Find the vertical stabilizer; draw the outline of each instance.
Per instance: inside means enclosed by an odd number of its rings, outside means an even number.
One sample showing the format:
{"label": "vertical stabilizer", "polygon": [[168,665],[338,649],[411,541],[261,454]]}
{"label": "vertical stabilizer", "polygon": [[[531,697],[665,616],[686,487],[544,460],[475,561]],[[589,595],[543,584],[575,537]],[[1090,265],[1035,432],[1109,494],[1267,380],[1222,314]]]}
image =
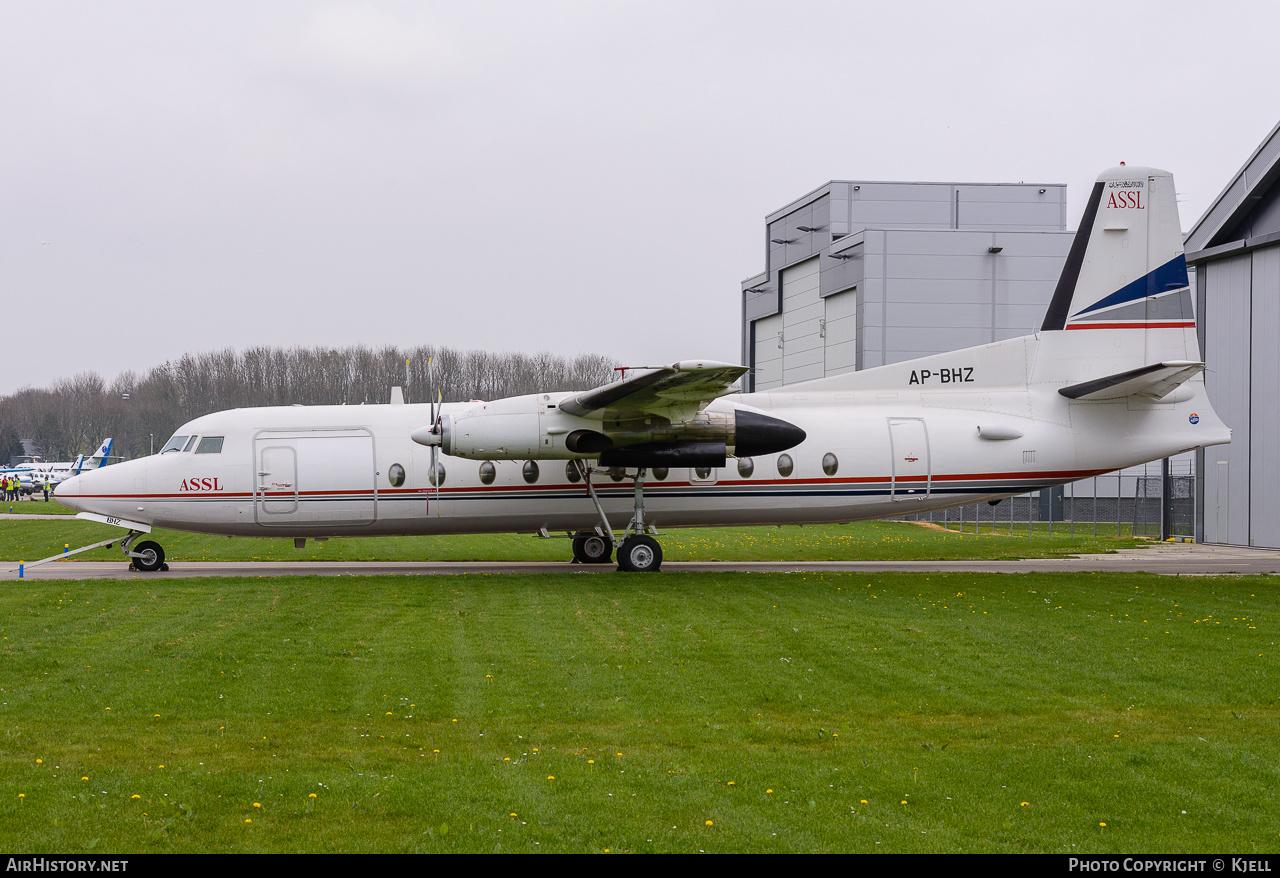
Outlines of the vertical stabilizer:
{"label": "vertical stabilizer", "polygon": [[89,460],[85,464],[85,469],[95,469],[106,465],[113,442],[113,438],[107,438]]}
{"label": "vertical stabilizer", "polygon": [[1076,356],[1097,356],[1101,367],[1116,371],[1164,361],[1199,361],[1195,324],[1172,174],[1156,169],[1121,166],[1105,171],[1096,182],[1041,330],[1045,333],[1064,332],[1073,339],[1050,345],[1060,353]]}

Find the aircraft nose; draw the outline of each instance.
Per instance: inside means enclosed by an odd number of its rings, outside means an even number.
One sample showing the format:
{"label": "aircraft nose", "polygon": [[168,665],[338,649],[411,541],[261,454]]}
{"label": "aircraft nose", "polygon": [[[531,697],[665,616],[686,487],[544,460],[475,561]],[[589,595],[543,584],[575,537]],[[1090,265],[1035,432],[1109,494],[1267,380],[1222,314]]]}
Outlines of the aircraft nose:
{"label": "aircraft nose", "polygon": [[79,502],[81,490],[82,477],[77,475],[62,481],[54,487],[53,494],[55,500],[64,506],[79,511],[81,507]]}

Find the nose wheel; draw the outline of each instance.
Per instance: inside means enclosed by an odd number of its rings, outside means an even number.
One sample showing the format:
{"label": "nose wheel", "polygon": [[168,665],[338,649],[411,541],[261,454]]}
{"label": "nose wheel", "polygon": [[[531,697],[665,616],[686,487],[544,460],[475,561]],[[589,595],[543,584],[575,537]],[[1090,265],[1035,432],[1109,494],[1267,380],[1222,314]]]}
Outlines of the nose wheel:
{"label": "nose wheel", "polygon": [[157,543],[153,541],[144,541],[133,546],[133,539],[137,536],[136,531],[123,541],[121,547],[123,551],[131,560],[130,569],[145,572],[165,571],[169,569],[165,561],[165,554],[163,548]]}

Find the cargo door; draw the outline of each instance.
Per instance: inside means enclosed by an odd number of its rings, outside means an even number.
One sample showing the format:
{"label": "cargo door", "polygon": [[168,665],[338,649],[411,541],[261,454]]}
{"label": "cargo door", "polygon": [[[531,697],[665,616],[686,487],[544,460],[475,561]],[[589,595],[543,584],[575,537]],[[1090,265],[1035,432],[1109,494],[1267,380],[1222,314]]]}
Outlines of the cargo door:
{"label": "cargo door", "polygon": [[372,524],[377,518],[377,484],[373,434],[365,427],[322,430],[261,430],[254,438],[255,456],[258,466],[255,487],[255,520],[262,525],[295,526],[301,525],[356,526]]}

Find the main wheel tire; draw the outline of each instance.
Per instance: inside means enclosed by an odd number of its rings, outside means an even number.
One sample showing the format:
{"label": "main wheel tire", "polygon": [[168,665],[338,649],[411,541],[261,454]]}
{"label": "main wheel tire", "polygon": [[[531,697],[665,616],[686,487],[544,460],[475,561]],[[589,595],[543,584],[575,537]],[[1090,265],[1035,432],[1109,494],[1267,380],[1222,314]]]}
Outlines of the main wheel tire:
{"label": "main wheel tire", "polygon": [[612,547],[606,538],[592,532],[580,532],[574,538],[572,543],[574,559],[581,563],[594,564],[608,563],[612,557]]}
{"label": "main wheel tire", "polygon": [[652,537],[645,535],[629,537],[619,548],[618,557],[618,570],[632,572],[659,572],[662,560],[662,551],[659,543]]}
{"label": "main wheel tire", "polygon": [[165,554],[163,548],[157,543],[153,541],[144,541],[131,550],[138,555],[132,559],[134,567],[139,571],[150,572],[159,570],[165,566]]}

